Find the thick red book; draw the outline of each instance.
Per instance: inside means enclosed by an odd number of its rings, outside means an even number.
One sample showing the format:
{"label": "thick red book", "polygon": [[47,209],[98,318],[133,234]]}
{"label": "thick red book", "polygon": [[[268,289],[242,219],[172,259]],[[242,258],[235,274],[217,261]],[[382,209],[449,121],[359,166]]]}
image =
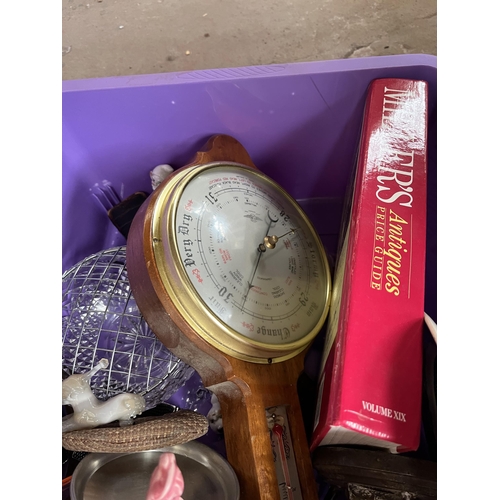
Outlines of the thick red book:
{"label": "thick red book", "polygon": [[319,390],[312,447],[340,444],[365,445],[387,448],[394,453],[415,450],[419,447],[421,420],[422,377],[422,341],[424,313],[427,166],[426,162],[428,106],[426,82],[402,79],[380,79],[372,82],[368,92],[352,190],[345,216],[341,250],[335,271],[333,296],[319,382]]}

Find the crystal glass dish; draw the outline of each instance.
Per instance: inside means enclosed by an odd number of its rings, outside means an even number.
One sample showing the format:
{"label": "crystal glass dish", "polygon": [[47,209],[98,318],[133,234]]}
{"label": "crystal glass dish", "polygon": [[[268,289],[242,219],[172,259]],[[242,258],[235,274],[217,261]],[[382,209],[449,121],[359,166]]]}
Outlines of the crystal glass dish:
{"label": "crystal glass dish", "polygon": [[105,250],[89,256],[65,272],[62,277],[62,362],[63,374],[69,375],[88,371],[103,358],[108,358],[109,368],[100,370],[92,379],[91,386],[96,398],[103,400],[123,392],[141,393],[146,401],[146,409],[150,409],[172,396],[194,374],[194,369],[172,354],[156,337],[140,313],[131,291],[126,268],[126,246],[121,246]]}

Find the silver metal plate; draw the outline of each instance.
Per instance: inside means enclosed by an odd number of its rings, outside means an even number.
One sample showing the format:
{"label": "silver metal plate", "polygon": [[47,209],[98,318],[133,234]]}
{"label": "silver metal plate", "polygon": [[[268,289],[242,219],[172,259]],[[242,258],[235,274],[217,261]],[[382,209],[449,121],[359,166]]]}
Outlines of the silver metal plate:
{"label": "silver metal plate", "polygon": [[71,483],[71,500],[145,500],[152,472],[157,465],[161,454],[167,452],[175,453],[177,463],[183,475],[185,486],[182,500],[238,500],[240,496],[239,484],[235,472],[227,461],[209,447],[195,441],[156,450],[123,454],[91,453],[82,460],[74,471]]}

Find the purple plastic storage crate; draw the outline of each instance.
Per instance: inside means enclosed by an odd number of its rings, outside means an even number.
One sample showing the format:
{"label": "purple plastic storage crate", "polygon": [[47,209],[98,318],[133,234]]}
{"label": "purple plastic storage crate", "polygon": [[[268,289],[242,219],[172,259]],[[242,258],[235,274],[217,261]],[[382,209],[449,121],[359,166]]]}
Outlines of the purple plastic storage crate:
{"label": "purple plastic storage crate", "polygon": [[63,194],[63,271],[89,254],[125,242],[108,220],[106,213],[94,195],[108,183],[122,199],[138,190],[151,191],[148,172],[157,164],[168,163],[177,167],[187,162],[211,134],[220,133],[232,135],[244,145],[259,168],[279,182],[294,196],[302,201],[330,250],[335,248],[341,204],[353,166],[367,87],[372,78],[399,77],[428,80],[429,84],[429,225],[426,311],[436,319],[436,95],[437,61],[434,55],[400,55],[267,66],[63,81]]}
{"label": "purple plastic storage crate", "polygon": [[[94,252],[126,242],[109,220],[103,206],[112,204],[110,185],[121,200],[137,191],[150,191],[149,170],[164,162],[178,168],[186,163],[211,135],[221,133],[232,135],[244,145],[259,168],[280,183],[300,202],[315,224],[332,258],[335,254],[344,195],[354,164],[367,88],[372,79],[395,77],[427,80],[429,84],[428,226],[426,287],[426,312],[437,321],[436,296],[436,97],[437,57],[426,55],[393,56],[305,63],[68,81],[63,81],[63,253],[63,271]],[[320,353],[312,349],[306,366],[312,376]]]}

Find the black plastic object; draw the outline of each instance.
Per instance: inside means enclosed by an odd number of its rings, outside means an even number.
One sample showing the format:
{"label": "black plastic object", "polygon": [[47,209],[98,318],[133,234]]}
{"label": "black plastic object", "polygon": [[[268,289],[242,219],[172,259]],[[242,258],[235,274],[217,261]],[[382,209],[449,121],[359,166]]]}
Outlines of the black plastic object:
{"label": "black plastic object", "polygon": [[108,211],[108,216],[113,224],[126,239],[133,219],[142,204],[147,198],[149,196],[147,193],[140,191],[131,195],[110,209]]}

